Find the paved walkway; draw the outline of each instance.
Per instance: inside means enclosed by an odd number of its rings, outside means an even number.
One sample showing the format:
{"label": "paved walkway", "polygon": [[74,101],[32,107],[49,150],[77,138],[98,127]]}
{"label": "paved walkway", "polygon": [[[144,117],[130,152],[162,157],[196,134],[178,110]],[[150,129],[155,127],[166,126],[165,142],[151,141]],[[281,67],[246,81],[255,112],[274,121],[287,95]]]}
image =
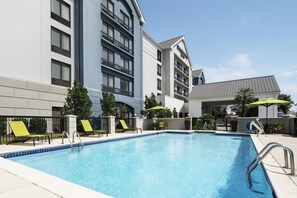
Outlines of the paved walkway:
{"label": "paved walkway", "polygon": [[[109,197],[86,188],[65,181],[38,171],[10,161],[2,158],[0,158],[0,198],[8,198],[13,197],[15,198],[28,196],[33,197],[44,197],[48,198],[67,197]],[[275,149],[270,156],[265,159],[263,163],[277,196],[283,198],[297,197],[297,176],[289,176],[285,173],[290,173],[290,169],[280,168],[284,166],[283,151],[280,149]],[[297,138],[284,135],[262,135],[258,137],[254,134],[252,137],[255,145],[258,150],[262,149],[268,142],[278,142],[292,149],[295,155],[295,168],[297,165]],[[0,145],[0,153],[10,151],[17,151],[37,148],[48,147],[48,143],[42,142],[33,147],[31,142],[24,144]],[[110,138],[114,138],[126,136],[133,136],[137,134],[116,134],[109,137]],[[93,137],[84,137],[83,142],[98,140],[98,138]],[[61,145],[61,140],[56,139],[52,142],[52,146],[57,145]],[[153,133],[147,131],[143,133]]]}

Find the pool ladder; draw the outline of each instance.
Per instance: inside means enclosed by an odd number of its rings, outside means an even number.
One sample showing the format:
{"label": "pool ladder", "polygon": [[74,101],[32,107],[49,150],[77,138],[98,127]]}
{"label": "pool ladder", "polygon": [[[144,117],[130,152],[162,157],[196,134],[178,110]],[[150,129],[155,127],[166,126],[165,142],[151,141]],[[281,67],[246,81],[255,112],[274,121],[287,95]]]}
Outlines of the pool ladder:
{"label": "pool ladder", "polygon": [[288,168],[288,154],[289,152],[290,160],[291,175],[295,175],[295,168],[294,159],[294,155],[291,149],[279,143],[275,142],[270,142],[262,149],[252,162],[248,165],[246,173],[250,188],[252,186],[251,175],[251,173],[263,160],[274,148],[279,148],[277,147],[283,148],[284,152],[284,158],[285,164],[284,168]]}
{"label": "pool ladder", "polygon": [[207,122],[204,122],[204,125],[202,131],[203,129],[203,133],[207,128]]}
{"label": "pool ladder", "polygon": [[71,150],[73,150],[73,146],[68,133],[69,132],[63,131],[62,136],[62,144],[64,144],[64,136],[65,134],[71,147]]}
{"label": "pool ladder", "polygon": [[79,145],[78,143],[78,147],[80,144],[83,149],[84,147],[84,145],[78,132],[76,131],[74,131],[73,134],[73,139],[72,143],[74,143],[75,133],[78,138],[80,143]]}

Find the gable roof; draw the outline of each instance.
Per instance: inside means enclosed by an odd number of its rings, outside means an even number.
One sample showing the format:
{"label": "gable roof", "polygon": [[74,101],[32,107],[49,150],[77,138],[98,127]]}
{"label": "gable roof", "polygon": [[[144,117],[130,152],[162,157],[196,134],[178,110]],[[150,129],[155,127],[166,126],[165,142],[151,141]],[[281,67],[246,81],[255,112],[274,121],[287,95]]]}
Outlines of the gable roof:
{"label": "gable roof", "polygon": [[141,10],[137,1],[138,0],[132,0],[132,2],[138,15],[139,19],[142,24],[145,24],[146,22]]}
{"label": "gable roof", "polygon": [[166,41],[164,41],[160,43],[159,44],[163,47],[161,48],[166,49],[170,48],[180,41],[180,40],[184,38],[184,36],[178,36],[178,37],[170,39]]}
{"label": "gable roof", "polygon": [[266,76],[258,77],[243,79],[227,81],[211,83],[200,85],[194,86],[189,96],[189,99],[213,97],[222,97],[235,96],[240,89],[243,88],[252,88],[255,94],[264,93],[280,93],[280,89],[274,76],[272,75],[270,76]]}
{"label": "gable roof", "polygon": [[193,70],[192,73],[192,77],[199,77],[201,74],[203,70],[201,69],[197,69],[199,70]]}

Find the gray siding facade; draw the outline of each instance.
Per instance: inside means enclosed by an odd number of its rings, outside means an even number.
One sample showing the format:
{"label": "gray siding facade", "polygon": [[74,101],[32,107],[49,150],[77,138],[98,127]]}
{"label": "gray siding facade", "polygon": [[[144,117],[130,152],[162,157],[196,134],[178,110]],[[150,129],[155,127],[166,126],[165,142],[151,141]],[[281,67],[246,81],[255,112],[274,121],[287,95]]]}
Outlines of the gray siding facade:
{"label": "gray siding facade", "polygon": [[[92,110],[94,117],[101,114],[100,100],[102,97],[102,91],[107,91],[113,93],[116,98],[116,102],[120,104],[125,104],[130,107],[130,116],[134,116],[134,114],[139,114],[143,107],[142,84],[142,36],[143,32],[142,27],[143,25],[142,16],[139,16],[139,11],[133,0],[105,0],[101,1],[95,0],[89,0],[87,1],[77,2],[80,6],[76,11],[77,21],[81,21],[82,32],[77,32],[77,38],[83,39],[77,46],[76,55],[80,55],[80,61],[76,67],[76,72],[80,73],[76,75],[88,90],[89,95],[93,103]],[[106,81],[103,80],[103,74],[113,78],[113,85],[106,85]],[[104,32],[103,25],[107,26],[113,30],[112,36]],[[107,60],[103,54],[107,51],[113,54],[113,60]],[[128,68],[124,67],[122,60],[123,58],[129,62]],[[123,21],[123,15],[127,16],[129,20],[128,25]],[[113,4],[113,12],[110,11],[107,3]],[[127,45],[123,42],[123,38],[127,38]],[[78,51],[83,48],[83,53]],[[81,16],[80,12],[84,13]]]}

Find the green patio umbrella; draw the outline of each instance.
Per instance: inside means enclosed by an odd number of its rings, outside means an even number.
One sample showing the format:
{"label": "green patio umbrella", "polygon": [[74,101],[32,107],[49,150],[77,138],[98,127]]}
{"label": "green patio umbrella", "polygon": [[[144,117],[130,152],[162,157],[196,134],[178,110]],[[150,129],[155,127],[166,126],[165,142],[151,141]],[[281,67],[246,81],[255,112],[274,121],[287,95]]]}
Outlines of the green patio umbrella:
{"label": "green patio umbrella", "polygon": [[156,110],[171,110],[169,108],[162,106],[156,106],[148,109],[146,109],[147,111]]}
{"label": "green patio umbrella", "polygon": [[246,106],[250,107],[257,106],[262,106],[266,107],[266,122],[265,127],[267,127],[268,119],[268,107],[269,107],[273,105],[285,105],[291,103],[288,101],[275,99],[273,98],[264,98],[264,99],[251,103]]}

